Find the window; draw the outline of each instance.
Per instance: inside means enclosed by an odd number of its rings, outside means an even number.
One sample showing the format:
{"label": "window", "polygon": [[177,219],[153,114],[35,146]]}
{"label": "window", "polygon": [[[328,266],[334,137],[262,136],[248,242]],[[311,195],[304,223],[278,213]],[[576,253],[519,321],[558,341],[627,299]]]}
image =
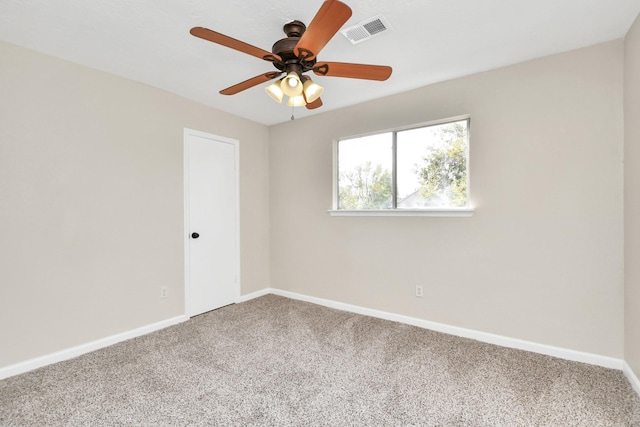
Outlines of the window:
{"label": "window", "polygon": [[337,183],[333,214],[364,213],[418,214],[425,212],[451,214],[472,213],[469,204],[469,118],[466,117],[405,129],[358,137],[338,140],[336,154]]}

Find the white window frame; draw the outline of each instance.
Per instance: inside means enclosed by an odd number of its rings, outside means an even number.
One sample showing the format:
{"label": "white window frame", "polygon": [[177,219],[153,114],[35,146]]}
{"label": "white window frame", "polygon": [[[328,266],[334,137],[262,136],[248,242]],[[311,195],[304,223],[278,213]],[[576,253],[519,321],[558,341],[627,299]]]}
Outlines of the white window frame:
{"label": "white window frame", "polygon": [[[464,116],[451,117],[444,119],[417,124],[404,127],[382,130],[370,133],[344,137],[333,141],[333,174],[332,197],[332,208],[327,211],[332,216],[404,216],[449,217],[470,217],[474,215],[475,210],[471,203],[470,196],[471,192],[470,179],[470,152],[471,148],[470,115],[462,115]],[[468,206],[460,208],[421,208],[419,209],[393,208],[373,210],[369,209],[359,210],[354,210],[338,209],[339,187],[338,152],[338,145],[340,140],[362,137],[391,132],[398,132],[425,127],[459,121],[467,119],[468,123],[467,148],[468,152],[467,156],[467,192],[469,201]],[[393,174],[395,175],[396,164],[394,168]]]}

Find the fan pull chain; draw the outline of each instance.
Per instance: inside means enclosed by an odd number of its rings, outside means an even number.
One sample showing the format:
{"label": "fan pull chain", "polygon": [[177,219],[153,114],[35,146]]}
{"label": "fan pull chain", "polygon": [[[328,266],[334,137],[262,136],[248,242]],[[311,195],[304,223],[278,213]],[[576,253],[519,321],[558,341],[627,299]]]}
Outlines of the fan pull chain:
{"label": "fan pull chain", "polygon": [[295,108],[292,104],[292,111],[291,120],[295,120],[294,113],[294,108]]}

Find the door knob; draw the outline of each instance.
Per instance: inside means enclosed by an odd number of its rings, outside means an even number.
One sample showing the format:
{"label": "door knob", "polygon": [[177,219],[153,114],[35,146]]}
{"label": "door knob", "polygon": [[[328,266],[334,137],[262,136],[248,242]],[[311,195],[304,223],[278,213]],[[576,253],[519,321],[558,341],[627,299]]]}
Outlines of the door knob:
{"label": "door knob", "polygon": [[200,235],[196,232],[195,232],[191,234],[191,236],[193,239],[197,239],[199,236]]}

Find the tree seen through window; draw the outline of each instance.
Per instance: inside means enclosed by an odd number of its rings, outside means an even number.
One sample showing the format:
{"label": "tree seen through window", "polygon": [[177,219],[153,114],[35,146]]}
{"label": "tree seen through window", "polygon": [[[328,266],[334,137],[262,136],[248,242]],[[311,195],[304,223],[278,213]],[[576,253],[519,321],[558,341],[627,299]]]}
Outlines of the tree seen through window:
{"label": "tree seen through window", "polygon": [[469,119],[350,139],[341,140],[338,144],[338,209],[346,210],[455,208],[468,206],[468,129]]}

